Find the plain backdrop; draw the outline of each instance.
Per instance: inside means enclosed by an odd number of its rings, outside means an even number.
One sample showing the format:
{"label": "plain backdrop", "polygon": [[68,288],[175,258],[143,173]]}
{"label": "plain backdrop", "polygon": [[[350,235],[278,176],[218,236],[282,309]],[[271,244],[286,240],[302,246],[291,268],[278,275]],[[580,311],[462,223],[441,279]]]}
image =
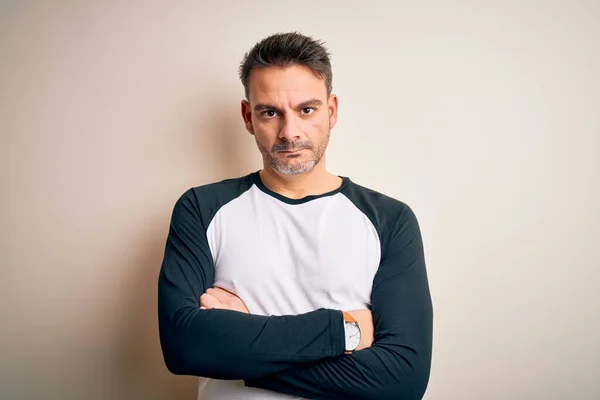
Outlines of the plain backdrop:
{"label": "plain backdrop", "polygon": [[339,122],[332,134],[327,163],[331,171],[406,202],[415,210],[421,224],[435,312],[433,365],[426,399],[600,399],[600,296],[598,288],[600,260],[600,1],[313,1],[15,1],[0,2],[1,262],[0,291],[0,399],[195,399],[196,379],[170,375],[164,366],[157,336],[156,287],[172,206],[187,188],[259,170],[262,163],[252,137],[243,128],[239,104],[244,92],[236,71],[245,52],[261,39],[274,32],[297,31],[324,40],[332,53],[334,91],[340,98]]}

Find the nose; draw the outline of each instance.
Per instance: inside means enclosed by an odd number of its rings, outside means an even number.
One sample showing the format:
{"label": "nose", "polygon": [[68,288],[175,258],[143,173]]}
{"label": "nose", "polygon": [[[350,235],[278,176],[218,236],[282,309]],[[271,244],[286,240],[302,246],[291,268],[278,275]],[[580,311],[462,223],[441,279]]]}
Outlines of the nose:
{"label": "nose", "polygon": [[283,141],[292,142],[296,140],[300,137],[299,130],[299,124],[294,113],[286,113],[285,117],[280,119],[281,121],[279,132],[279,138]]}

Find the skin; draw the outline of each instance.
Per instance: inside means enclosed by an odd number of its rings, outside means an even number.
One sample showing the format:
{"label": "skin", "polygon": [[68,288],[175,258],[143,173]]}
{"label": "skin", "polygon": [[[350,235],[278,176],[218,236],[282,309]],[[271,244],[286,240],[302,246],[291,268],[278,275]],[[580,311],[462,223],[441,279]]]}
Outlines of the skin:
{"label": "skin", "polygon": [[320,194],[337,189],[342,183],[342,179],[326,171],[326,150],[329,140],[330,130],[336,125],[338,113],[338,97],[333,94],[328,96],[324,80],[317,77],[306,67],[296,65],[285,68],[271,67],[255,69],[251,72],[249,79],[249,98],[241,102],[241,111],[245,126],[249,133],[253,135],[263,158],[264,169],[260,172],[263,183],[272,190],[290,198],[298,199],[309,195]]}
{"label": "skin", "polygon": [[[262,155],[264,168],[260,172],[261,181],[271,190],[292,199],[298,199],[311,195],[317,195],[333,191],[341,186],[342,179],[326,170],[326,152],[331,130],[336,125],[338,114],[338,97],[334,94],[328,95],[324,80],[315,75],[311,70],[303,66],[295,65],[284,68],[276,67],[257,68],[251,72],[248,84],[249,88],[249,98],[241,101],[241,113],[247,131],[254,136],[258,148]],[[217,308],[250,313],[240,297],[222,288],[216,287],[208,289],[200,298],[200,306],[204,309]],[[369,310],[347,310],[357,321],[361,330],[361,341],[357,350],[370,347],[373,341],[373,326],[372,315]]]}

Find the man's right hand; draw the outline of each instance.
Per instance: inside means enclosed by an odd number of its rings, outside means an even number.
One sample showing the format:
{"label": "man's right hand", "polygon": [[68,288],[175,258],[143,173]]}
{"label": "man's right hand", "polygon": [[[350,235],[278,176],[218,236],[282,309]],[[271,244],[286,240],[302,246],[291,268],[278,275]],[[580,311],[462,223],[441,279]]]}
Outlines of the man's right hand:
{"label": "man's right hand", "polygon": [[374,328],[372,314],[371,310],[354,310],[352,311],[347,311],[357,322],[361,332],[361,339],[356,351],[371,347],[374,339]]}
{"label": "man's right hand", "polygon": [[248,314],[249,310],[241,298],[235,294],[229,291],[219,287],[215,287],[213,288],[209,288],[200,298],[200,308],[205,309],[223,309],[241,312]]}

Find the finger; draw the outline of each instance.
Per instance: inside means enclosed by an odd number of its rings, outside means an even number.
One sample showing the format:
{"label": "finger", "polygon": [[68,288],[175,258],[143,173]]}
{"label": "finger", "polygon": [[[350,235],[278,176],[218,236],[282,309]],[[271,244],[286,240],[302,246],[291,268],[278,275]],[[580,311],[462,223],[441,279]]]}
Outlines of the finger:
{"label": "finger", "polygon": [[211,288],[207,290],[207,293],[221,302],[224,303],[229,300],[231,300],[234,295],[220,288]]}
{"label": "finger", "polygon": [[221,303],[213,297],[205,294],[201,296],[200,301],[200,308],[202,309],[206,309],[221,308]]}
{"label": "finger", "polygon": [[215,286],[214,289],[215,290],[226,295],[238,297],[237,294],[229,290],[222,287]]}
{"label": "finger", "polygon": [[223,308],[223,306],[221,302],[210,294],[204,293],[200,298],[200,306],[209,309],[215,308],[219,309]]}

